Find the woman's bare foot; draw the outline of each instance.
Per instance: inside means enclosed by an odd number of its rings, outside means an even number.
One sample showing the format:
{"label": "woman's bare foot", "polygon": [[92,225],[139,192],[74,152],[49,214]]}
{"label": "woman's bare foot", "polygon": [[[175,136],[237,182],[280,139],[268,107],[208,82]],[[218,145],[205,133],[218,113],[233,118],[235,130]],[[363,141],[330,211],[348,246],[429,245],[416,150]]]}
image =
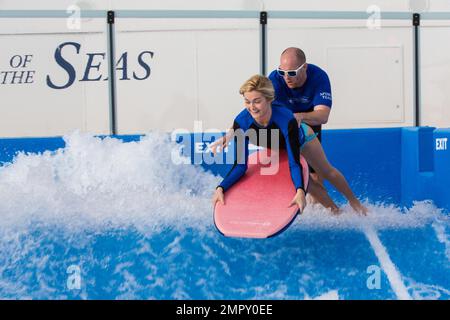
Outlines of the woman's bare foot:
{"label": "woman's bare foot", "polygon": [[330,208],[331,213],[335,216],[342,214],[342,210],[338,207],[333,207],[335,208]]}
{"label": "woman's bare foot", "polygon": [[364,206],[357,200],[350,202],[350,206],[358,213],[362,215],[366,216],[368,212],[368,209]]}
{"label": "woman's bare foot", "polygon": [[318,202],[312,195],[308,193],[306,196],[306,201],[307,199],[308,204],[317,204]]}

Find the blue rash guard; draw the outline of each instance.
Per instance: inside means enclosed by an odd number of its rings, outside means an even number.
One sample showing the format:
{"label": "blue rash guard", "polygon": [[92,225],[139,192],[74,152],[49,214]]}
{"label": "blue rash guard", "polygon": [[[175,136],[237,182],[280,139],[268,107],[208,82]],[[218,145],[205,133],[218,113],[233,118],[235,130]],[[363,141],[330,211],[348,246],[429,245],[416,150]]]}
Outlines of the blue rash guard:
{"label": "blue rash guard", "polygon": [[[283,77],[279,75],[277,71],[272,71],[269,77],[275,89],[275,99],[271,106],[283,106],[289,108],[293,113],[306,112],[310,112],[314,111],[314,107],[318,105],[324,105],[331,108],[332,104],[331,86],[328,76],[324,70],[313,64],[307,64],[307,79],[302,87],[292,89],[288,87]],[[319,134],[319,139],[320,141],[321,125],[316,126],[311,126],[314,131]]]}
{"label": "blue rash guard", "polygon": [[305,141],[304,128],[298,128],[298,124],[291,111],[286,108],[272,108],[271,118],[267,127],[262,127],[256,123],[247,109],[245,109],[234,119],[233,130],[243,129],[243,133],[247,133],[249,129],[254,129],[257,135],[251,134],[245,135],[245,139],[235,139],[235,161],[232,168],[223,180],[218,187],[222,187],[225,192],[244,175],[247,169],[248,155],[249,155],[248,148],[249,142],[262,147],[271,148],[271,130],[278,130],[279,144],[279,148],[287,150],[291,178],[296,190],[300,188],[305,191],[304,187],[302,171],[302,166],[300,162],[300,148]]}

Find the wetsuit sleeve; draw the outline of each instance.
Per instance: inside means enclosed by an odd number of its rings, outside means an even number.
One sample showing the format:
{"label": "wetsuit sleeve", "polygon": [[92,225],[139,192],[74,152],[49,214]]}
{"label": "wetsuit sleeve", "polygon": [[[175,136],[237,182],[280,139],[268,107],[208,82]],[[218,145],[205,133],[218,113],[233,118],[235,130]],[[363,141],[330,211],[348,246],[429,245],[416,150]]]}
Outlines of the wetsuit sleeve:
{"label": "wetsuit sleeve", "polygon": [[289,163],[289,167],[292,181],[296,189],[301,189],[306,192],[304,187],[303,176],[303,170],[302,166],[300,162],[300,145],[299,130],[297,122],[293,117],[288,124],[288,129],[285,137]]}
{"label": "wetsuit sleeve", "polygon": [[235,130],[234,143],[234,162],[233,166],[223,180],[218,186],[223,188],[224,192],[226,191],[240,179],[245,173],[248,167],[248,139],[243,134],[241,138],[237,138],[236,134],[236,130],[241,129],[238,123],[235,121],[233,125],[233,130]]}
{"label": "wetsuit sleeve", "polygon": [[331,84],[327,75],[323,74],[318,82],[313,99],[313,105],[315,106],[319,105],[323,105],[327,106],[331,108],[332,104]]}

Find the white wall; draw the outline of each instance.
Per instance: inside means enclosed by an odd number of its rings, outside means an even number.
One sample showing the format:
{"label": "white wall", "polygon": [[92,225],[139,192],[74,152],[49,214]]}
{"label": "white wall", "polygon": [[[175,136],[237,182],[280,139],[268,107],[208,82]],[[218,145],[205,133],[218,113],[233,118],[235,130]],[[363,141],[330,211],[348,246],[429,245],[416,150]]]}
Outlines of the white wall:
{"label": "white wall", "polygon": [[[119,134],[143,133],[155,129],[170,131],[176,128],[193,129],[194,121],[202,121],[204,131],[213,128],[223,130],[230,126],[234,115],[243,107],[238,90],[243,81],[260,70],[260,35],[258,19],[145,19],[117,18],[116,23],[116,60],[126,55],[127,79],[121,79],[124,70],[117,70],[117,105]],[[69,28],[66,19],[44,18],[0,18],[0,72],[17,71],[34,72],[32,84],[0,84],[0,137],[61,135],[75,129],[100,134],[109,134],[109,111],[106,24],[102,18],[83,18],[79,28]],[[331,78],[333,94],[333,110],[327,128],[406,126],[413,125],[413,72],[412,29],[409,21],[382,21],[380,29],[368,29],[365,20],[313,20],[269,19],[267,72],[277,67],[279,55],[286,46],[299,46],[305,50],[309,62],[323,67]],[[372,4],[378,5],[382,10],[411,12],[411,7],[425,11],[450,11],[450,1],[346,1],[344,6],[342,1],[259,1],[255,0],[211,1],[99,1],[0,1],[0,10],[64,10],[75,3],[83,9],[94,10],[118,9],[149,10],[285,10],[364,11]],[[450,23],[446,21],[423,21],[421,29],[422,125],[450,127],[450,112],[448,107],[450,84],[447,80],[450,70]],[[61,54],[75,69],[77,78],[69,88],[59,90],[50,88],[46,82],[47,75],[56,83],[67,82],[67,72],[54,60],[55,51],[60,44],[70,41],[81,44],[80,54],[67,45]],[[11,57],[32,55],[31,61],[24,67],[10,66]],[[89,55],[95,55],[88,77],[101,79],[97,81],[80,81],[88,65]],[[139,54],[150,52],[141,57],[152,72],[144,80],[134,79],[133,74],[140,78],[147,72],[139,62]],[[118,67],[123,68],[125,62],[122,58]]]}
{"label": "white wall", "polygon": [[422,108],[421,112],[422,124],[431,126],[450,127],[450,38],[450,26],[435,26],[431,27],[422,28],[420,35],[422,45],[421,52],[421,80],[422,78],[421,96]]}
{"label": "white wall", "polygon": [[[76,33],[33,33],[32,23],[18,19],[9,20],[11,28],[15,23],[22,24],[29,23],[31,32],[15,33],[5,28],[0,37],[1,48],[0,53],[0,137],[61,135],[73,130],[78,129],[95,133],[107,133],[109,129],[108,116],[108,81],[92,81],[86,82],[80,81],[83,77],[87,63],[87,53],[98,52],[106,52],[106,40],[104,32]],[[60,51],[65,60],[69,62],[76,72],[73,84],[64,89],[52,89],[47,83],[47,76],[52,84],[56,86],[64,86],[70,80],[67,72],[54,61],[58,46],[67,42],[72,42],[80,45],[78,54],[76,47],[71,45],[64,46]],[[107,77],[108,71],[104,61],[99,70],[91,70],[88,78]],[[40,22],[45,25],[45,20]]]}
{"label": "white wall", "polygon": [[116,27],[117,34],[116,47],[119,51],[139,52],[143,50],[151,50],[154,54],[152,60],[152,77],[146,81],[119,81],[118,86],[118,125],[120,132],[127,133],[144,132],[154,128],[170,131],[177,128],[194,129],[194,121],[202,121],[203,129],[214,128],[223,130],[232,123],[233,118],[242,108],[241,98],[238,93],[240,84],[250,76],[259,72],[259,22],[255,19],[227,19],[218,23],[213,18],[194,23],[188,20],[179,19],[169,21],[150,19],[118,19]]}
{"label": "white wall", "polygon": [[270,69],[275,69],[279,64],[279,57],[284,48],[294,46],[302,48],[305,52],[308,62],[318,65],[328,72],[332,86],[333,104],[331,116],[327,128],[398,126],[413,125],[414,121],[413,106],[412,39],[412,34],[409,21],[405,22],[400,21],[387,23],[379,29],[368,29],[363,21],[336,22],[303,20],[281,20],[271,21],[269,28],[269,45],[268,52]]}

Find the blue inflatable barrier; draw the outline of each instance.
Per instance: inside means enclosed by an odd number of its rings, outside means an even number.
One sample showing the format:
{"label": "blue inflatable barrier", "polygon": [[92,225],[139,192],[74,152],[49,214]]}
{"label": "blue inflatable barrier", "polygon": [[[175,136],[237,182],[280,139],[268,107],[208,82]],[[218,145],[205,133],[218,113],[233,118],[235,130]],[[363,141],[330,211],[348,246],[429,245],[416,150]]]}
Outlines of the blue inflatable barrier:
{"label": "blue inflatable barrier", "polygon": [[437,206],[450,211],[450,152],[447,145],[450,135],[450,129],[437,129],[430,127],[423,127],[419,128],[402,128],[402,159],[401,166],[402,188],[401,192],[402,196],[401,205],[409,206],[413,201],[428,200],[433,200]]}
{"label": "blue inflatable barrier", "polygon": [[445,129],[437,129],[433,132],[434,156],[435,179],[434,192],[432,199],[434,200],[437,206],[445,209],[450,213],[450,151],[449,147],[450,135],[450,128]]}
{"label": "blue inflatable barrier", "polygon": [[402,136],[401,153],[402,151],[400,171],[401,169],[401,204],[406,206],[416,200],[423,200],[432,199],[432,188],[434,180],[434,173],[433,152],[431,143],[432,135],[434,128],[425,127],[427,128],[402,128]]}
{"label": "blue inflatable barrier", "polygon": [[[400,173],[401,151],[401,128],[378,128],[374,129],[352,129],[324,130],[322,136],[322,143],[327,157],[332,165],[341,171],[347,179],[351,187],[358,196],[362,199],[367,198],[374,202],[380,202],[388,204],[398,204],[401,199],[401,177]],[[329,184],[327,186],[329,190],[333,190]],[[339,199],[344,199],[339,195]]]}

